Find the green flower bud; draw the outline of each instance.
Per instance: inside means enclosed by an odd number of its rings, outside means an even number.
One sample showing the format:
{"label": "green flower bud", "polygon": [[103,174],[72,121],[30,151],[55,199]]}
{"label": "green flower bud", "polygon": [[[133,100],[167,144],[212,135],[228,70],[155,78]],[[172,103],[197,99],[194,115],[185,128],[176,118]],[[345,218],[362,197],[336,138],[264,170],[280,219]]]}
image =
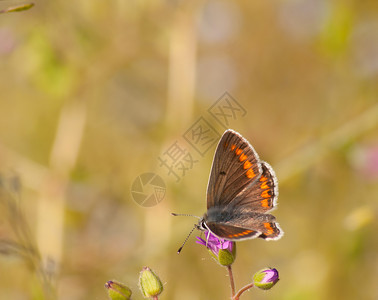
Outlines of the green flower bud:
{"label": "green flower bud", "polygon": [[161,282],[159,277],[148,267],[144,267],[141,272],[140,275],[139,279],[140,287],[142,293],[146,298],[159,296],[163,290],[163,286]]}
{"label": "green flower bud", "polygon": [[279,278],[278,271],[274,268],[267,268],[261,270],[254,274],[253,278],[253,282],[255,286],[261,289],[266,290],[270,289],[278,282]]}
{"label": "green flower bud", "polygon": [[113,281],[108,281],[105,285],[108,291],[108,295],[111,300],[129,300],[131,296],[132,292],[128,287],[123,284],[119,282]]}
{"label": "green flower bud", "polygon": [[223,266],[229,266],[235,261],[236,255],[236,244],[234,244],[232,248],[232,252],[231,252],[227,249],[220,249],[218,253],[218,262]]}
{"label": "green flower bud", "polygon": [[235,261],[236,255],[236,243],[231,241],[219,238],[213,234],[209,231],[205,231],[206,240],[205,240],[197,236],[197,243],[206,246],[209,252],[214,259],[223,266],[229,266]]}

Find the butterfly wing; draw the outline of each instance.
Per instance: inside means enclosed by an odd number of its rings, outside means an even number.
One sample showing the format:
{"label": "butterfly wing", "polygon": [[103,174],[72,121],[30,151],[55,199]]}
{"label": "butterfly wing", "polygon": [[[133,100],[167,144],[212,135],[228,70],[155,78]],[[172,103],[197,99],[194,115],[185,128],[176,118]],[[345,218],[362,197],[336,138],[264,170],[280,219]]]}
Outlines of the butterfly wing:
{"label": "butterfly wing", "polygon": [[258,155],[249,142],[236,132],[229,129],[222,136],[216,150],[214,157],[207,190],[207,209],[216,206],[224,206],[229,205],[234,198],[248,186],[250,186],[259,179],[262,172],[262,167],[260,163]]}
{"label": "butterfly wing", "polygon": [[235,241],[237,240],[248,239],[256,237],[261,234],[261,233],[257,231],[244,228],[237,227],[226,224],[222,224],[208,223],[207,225],[212,233],[219,237],[229,240]]}
{"label": "butterfly wing", "polygon": [[283,234],[273,215],[265,213],[275,208],[278,195],[278,183],[274,172],[268,163],[260,161],[256,152],[246,139],[239,134],[232,130],[227,130],[223,135],[217,147],[215,154],[209,181],[207,193],[207,212],[204,217],[207,228],[220,238],[224,238],[230,240],[237,240],[248,239],[256,237],[267,239],[279,239]]}
{"label": "butterfly wing", "polygon": [[231,219],[223,218],[222,220],[218,217],[222,214],[215,216],[210,213],[206,225],[211,232],[221,238],[234,241],[259,237],[268,240],[273,240],[278,239],[283,235],[283,231],[280,228],[273,215],[253,212],[244,212],[240,210],[236,212],[233,210]]}
{"label": "butterfly wing", "polygon": [[280,239],[283,233],[279,226],[277,222],[267,222],[262,224],[256,224],[259,228],[258,230],[254,230],[246,228],[239,227],[226,224],[215,224],[209,223],[208,226],[212,233],[221,238],[233,241],[238,241],[246,239],[251,239],[257,237],[262,238],[268,240],[275,240]]}
{"label": "butterfly wing", "polygon": [[242,191],[231,201],[229,205],[240,207],[245,207],[246,211],[251,211],[263,213],[267,212],[275,208],[277,204],[278,190],[278,184],[277,179],[273,170],[269,164],[265,162],[261,162],[262,173],[258,180],[249,185]]}

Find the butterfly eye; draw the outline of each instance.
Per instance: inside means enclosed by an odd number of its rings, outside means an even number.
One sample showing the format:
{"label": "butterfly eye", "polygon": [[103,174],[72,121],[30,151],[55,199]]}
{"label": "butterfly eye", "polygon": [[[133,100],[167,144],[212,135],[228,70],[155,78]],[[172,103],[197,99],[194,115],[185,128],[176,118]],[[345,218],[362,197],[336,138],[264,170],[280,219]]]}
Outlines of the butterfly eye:
{"label": "butterfly eye", "polygon": [[205,220],[203,219],[201,219],[199,223],[200,230],[207,230],[207,225],[206,227]]}

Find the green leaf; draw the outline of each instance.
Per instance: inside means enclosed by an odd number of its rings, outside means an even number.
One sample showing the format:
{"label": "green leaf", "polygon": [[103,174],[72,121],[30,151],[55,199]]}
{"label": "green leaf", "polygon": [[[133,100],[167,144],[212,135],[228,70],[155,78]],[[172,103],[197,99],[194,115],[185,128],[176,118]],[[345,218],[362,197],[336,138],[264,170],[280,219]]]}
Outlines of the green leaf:
{"label": "green leaf", "polygon": [[0,13],[1,13],[18,12],[28,10],[34,6],[36,4],[32,3],[27,3],[29,4],[23,4],[7,8],[0,11]]}

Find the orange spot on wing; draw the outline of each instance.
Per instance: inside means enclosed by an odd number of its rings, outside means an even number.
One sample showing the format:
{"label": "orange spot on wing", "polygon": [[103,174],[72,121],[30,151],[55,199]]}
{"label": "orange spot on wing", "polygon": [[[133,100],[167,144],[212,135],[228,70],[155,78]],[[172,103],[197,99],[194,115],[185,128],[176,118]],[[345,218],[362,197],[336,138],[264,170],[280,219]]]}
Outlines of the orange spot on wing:
{"label": "orange spot on wing", "polygon": [[239,237],[247,235],[253,231],[251,230],[247,230],[243,231],[243,232],[231,235],[230,237]]}
{"label": "orange spot on wing", "polygon": [[261,201],[261,205],[266,208],[269,208],[270,206],[270,199],[265,199]]}
{"label": "orange spot on wing", "polygon": [[228,147],[229,143],[227,142],[224,143],[224,148],[226,149]]}
{"label": "orange spot on wing", "polygon": [[271,227],[271,223],[264,223],[264,226],[267,230],[268,231],[264,234],[269,235],[270,235],[274,233],[274,230],[272,226]]}
{"label": "orange spot on wing", "polygon": [[236,145],[234,144],[231,145],[231,150],[233,151],[236,147]]}
{"label": "orange spot on wing", "polygon": [[244,169],[248,169],[252,166],[251,162],[247,160],[246,162],[245,160],[243,167]]}
{"label": "orange spot on wing", "polygon": [[267,184],[267,182],[268,178],[264,176],[261,176],[260,180],[259,181],[263,183],[259,186],[263,189],[268,189],[269,187]]}
{"label": "orange spot on wing", "polygon": [[262,197],[265,198],[269,198],[272,196],[269,194],[269,190],[264,190],[261,194]]}
{"label": "orange spot on wing", "polygon": [[250,169],[246,172],[246,176],[249,178],[251,178],[255,177],[255,174],[253,170],[251,169]]}
{"label": "orange spot on wing", "polygon": [[239,148],[238,147],[235,151],[236,155],[240,155],[242,152],[243,151]]}
{"label": "orange spot on wing", "polygon": [[247,156],[243,153],[242,153],[239,158],[239,161],[242,162],[247,159]]}

